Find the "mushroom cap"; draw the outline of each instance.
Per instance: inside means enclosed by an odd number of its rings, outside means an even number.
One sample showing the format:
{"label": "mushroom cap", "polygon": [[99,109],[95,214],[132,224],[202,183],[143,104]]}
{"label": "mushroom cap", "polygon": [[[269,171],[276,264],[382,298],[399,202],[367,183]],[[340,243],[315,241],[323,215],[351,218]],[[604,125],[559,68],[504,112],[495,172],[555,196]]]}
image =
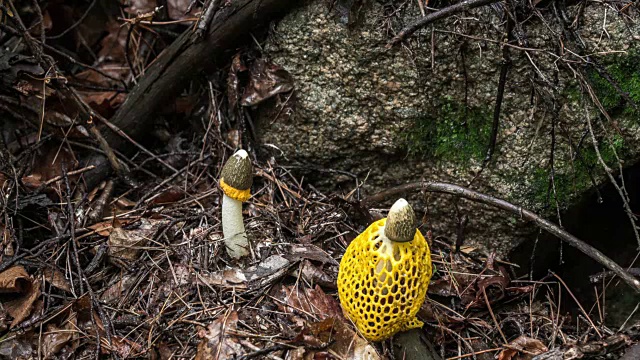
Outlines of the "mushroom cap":
{"label": "mushroom cap", "polygon": [[385,229],[390,220],[386,218],[375,222],[351,242],[341,260],[338,277],[338,289],[341,304],[345,313],[355,324],[362,335],[370,341],[383,341],[398,332],[420,327],[424,324],[415,317],[424,301],[432,273],[430,249],[424,237],[419,230],[415,230],[412,240],[407,242],[398,242],[390,240],[385,234]]}
{"label": "mushroom cap", "polygon": [[391,207],[387,218],[387,222],[385,228],[385,235],[391,240],[397,242],[407,242],[413,240],[416,230],[416,220],[414,212],[409,203],[405,199],[400,198]]}
{"label": "mushroom cap", "polygon": [[220,181],[220,186],[225,194],[229,197],[242,202],[246,201],[251,197],[250,190],[253,180],[253,171],[251,161],[246,151],[241,149],[235,152],[226,162],[221,172]]}

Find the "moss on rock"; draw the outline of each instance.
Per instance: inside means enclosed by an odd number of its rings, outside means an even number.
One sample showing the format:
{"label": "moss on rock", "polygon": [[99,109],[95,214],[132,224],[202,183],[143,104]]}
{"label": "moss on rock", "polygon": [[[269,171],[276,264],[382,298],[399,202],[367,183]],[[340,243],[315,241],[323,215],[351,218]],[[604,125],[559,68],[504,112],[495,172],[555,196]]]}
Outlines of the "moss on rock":
{"label": "moss on rock", "polygon": [[416,119],[412,127],[402,133],[409,155],[421,159],[431,158],[465,164],[471,159],[480,160],[484,157],[488,145],[491,128],[492,116],[490,109],[476,106],[466,106],[450,97],[444,97],[434,114],[426,114],[420,118]]}
{"label": "moss on rock", "polygon": [[[636,104],[640,104],[640,51],[636,49],[632,49],[628,53],[617,55],[610,59],[610,64],[606,66],[607,72],[618,85]],[[627,104],[623,97],[605,77],[601,76],[597,71],[593,70],[588,73],[595,92],[605,109],[612,114],[629,115],[640,115],[637,110]]]}

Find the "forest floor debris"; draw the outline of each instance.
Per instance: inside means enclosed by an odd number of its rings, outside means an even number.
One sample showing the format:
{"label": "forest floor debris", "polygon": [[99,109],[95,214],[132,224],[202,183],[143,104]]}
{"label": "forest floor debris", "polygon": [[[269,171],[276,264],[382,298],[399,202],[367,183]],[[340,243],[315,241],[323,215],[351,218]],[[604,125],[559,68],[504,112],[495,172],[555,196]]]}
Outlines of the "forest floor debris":
{"label": "forest floor debris", "polygon": [[[2,85],[0,109],[8,118],[0,128],[0,358],[56,358],[247,359],[403,359],[393,351],[392,341],[373,345],[363,339],[343,313],[337,298],[336,281],[339,261],[350,241],[376,217],[359,199],[359,183],[347,194],[320,191],[272,158],[259,160],[252,154],[256,175],[251,197],[244,210],[251,247],[249,259],[235,260],[228,257],[221,238],[219,173],[225,159],[242,144],[251,150],[251,127],[236,126],[247,107],[266,101],[280,101],[282,111],[289,111],[292,81],[288,73],[245,49],[232,58],[231,71],[221,70],[205,78],[160,111],[154,131],[131,157],[112,149],[124,171],[87,189],[83,175],[94,168],[80,165],[85,153],[104,153],[93,124],[76,122],[82,103],[104,118],[112,117],[157,54],[197,19],[199,8],[192,8],[189,1],[164,1],[169,6],[160,23],[149,22],[145,14],[162,11],[152,1],[134,1],[121,8],[124,21],[96,7],[75,8],[60,2],[43,9],[28,4],[18,10],[30,26],[21,30],[11,10],[2,3],[0,69]],[[429,223],[422,223],[419,229],[429,237],[436,272],[418,317],[425,322],[424,333],[443,359],[607,359],[637,352],[640,323],[631,321],[616,329],[606,324],[606,303],[575,304],[561,278],[553,274],[541,280],[520,276],[517,265],[465,245],[457,252],[455,241],[431,233]],[[21,39],[28,38],[54,58],[60,69],[43,67]],[[54,84],[61,80],[75,92],[62,92]],[[597,284],[598,299],[603,299],[607,286]]]}

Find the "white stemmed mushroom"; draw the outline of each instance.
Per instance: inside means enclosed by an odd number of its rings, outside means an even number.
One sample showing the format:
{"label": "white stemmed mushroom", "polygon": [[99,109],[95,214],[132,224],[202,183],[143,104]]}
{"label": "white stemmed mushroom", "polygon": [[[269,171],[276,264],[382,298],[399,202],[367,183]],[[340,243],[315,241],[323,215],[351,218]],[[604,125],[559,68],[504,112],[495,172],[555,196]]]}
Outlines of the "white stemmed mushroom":
{"label": "white stemmed mushroom", "polygon": [[222,203],[222,224],[224,240],[229,256],[235,258],[239,258],[249,254],[249,245],[243,222],[242,207],[242,202],[246,201],[251,197],[250,190],[253,180],[252,165],[247,152],[244,150],[237,150],[227,161],[222,170],[220,180],[220,186],[224,192]]}

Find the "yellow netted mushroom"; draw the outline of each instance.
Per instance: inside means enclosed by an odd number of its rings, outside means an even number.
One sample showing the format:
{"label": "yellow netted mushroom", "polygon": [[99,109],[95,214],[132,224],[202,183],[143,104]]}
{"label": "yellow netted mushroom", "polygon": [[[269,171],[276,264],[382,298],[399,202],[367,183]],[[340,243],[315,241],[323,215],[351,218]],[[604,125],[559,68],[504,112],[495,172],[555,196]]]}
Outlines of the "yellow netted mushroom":
{"label": "yellow netted mushroom", "polygon": [[424,301],[432,273],[430,250],[425,239],[416,226],[415,216],[411,207],[404,199],[400,199],[391,207],[388,217],[375,222],[351,242],[341,260],[338,277],[338,286],[340,301],[345,313],[355,324],[364,337],[372,341],[382,341],[401,331],[422,327],[423,323],[415,317]]}

